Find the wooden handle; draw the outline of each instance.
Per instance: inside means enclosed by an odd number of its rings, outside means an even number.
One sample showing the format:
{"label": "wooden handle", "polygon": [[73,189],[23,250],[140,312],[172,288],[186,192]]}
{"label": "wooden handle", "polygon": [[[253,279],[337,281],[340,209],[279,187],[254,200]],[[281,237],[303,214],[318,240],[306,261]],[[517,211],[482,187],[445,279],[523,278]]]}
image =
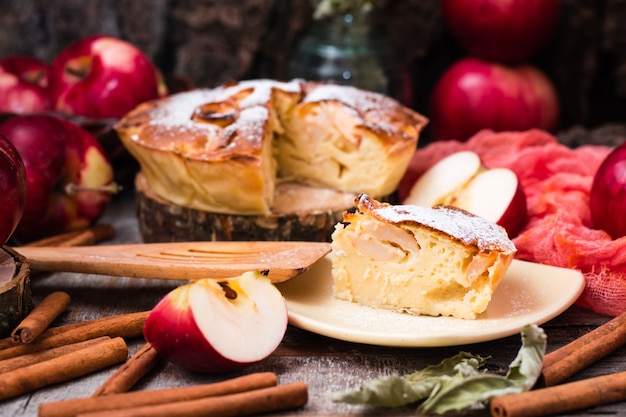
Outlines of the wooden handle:
{"label": "wooden handle", "polygon": [[268,275],[274,283],[282,282],[307,270],[317,261],[330,252],[330,244],[323,242],[174,242],[166,243],[107,245],[72,247],[19,247],[14,249],[27,258],[32,270],[73,272],[117,276],[181,280],[192,280],[206,278],[223,278],[235,276],[248,271],[268,271]]}

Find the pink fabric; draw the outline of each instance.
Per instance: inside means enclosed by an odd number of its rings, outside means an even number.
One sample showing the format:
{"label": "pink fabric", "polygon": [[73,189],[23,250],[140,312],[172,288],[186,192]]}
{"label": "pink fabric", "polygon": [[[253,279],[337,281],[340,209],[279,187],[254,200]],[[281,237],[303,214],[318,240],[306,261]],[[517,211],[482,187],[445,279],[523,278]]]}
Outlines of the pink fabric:
{"label": "pink fabric", "polygon": [[517,173],[527,195],[528,216],[526,225],[513,241],[518,249],[517,258],[539,263],[577,269],[585,275],[586,287],[577,304],[599,313],[614,316],[626,311],[626,236],[613,241],[607,233],[593,228],[588,205],[590,189],[596,170],[612,148],[601,146],[584,146],[572,149],[558,143],[554,136],[538,129],[522,132],[503,132],[481,131],[464,143],[453,141],[433,143],[417,151],[410,165],[411,175],[416,178],[432,165],[444,157],[461,150],[471,150],[479,154],[486,167],[506,167]]}

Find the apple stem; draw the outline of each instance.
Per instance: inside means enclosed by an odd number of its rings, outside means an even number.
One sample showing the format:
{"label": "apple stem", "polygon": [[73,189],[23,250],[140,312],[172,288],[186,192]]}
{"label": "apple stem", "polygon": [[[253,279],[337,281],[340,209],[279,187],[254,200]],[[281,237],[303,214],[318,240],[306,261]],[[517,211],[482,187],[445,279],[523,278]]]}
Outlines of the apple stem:
{"label": "apple stem", "polygon": [[116,194],[122,190],[122,186],[114,182],[110,183],[111,184],[100,186],[80,186],[73,183],[68,183],[65,187],[65,193],[68,195],[73,195],[81,191],[92,191],[103,192],[112,194]]}

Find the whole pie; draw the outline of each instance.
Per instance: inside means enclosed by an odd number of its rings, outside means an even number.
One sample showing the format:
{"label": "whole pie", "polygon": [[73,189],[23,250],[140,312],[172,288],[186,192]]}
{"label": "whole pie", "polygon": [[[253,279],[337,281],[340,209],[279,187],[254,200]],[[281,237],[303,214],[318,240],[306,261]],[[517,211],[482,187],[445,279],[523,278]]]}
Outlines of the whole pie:
{"label": "whole pie", "polygon": [[265,215],[275,212],[278,191],[286,186],[333,190],[344,193],[365,193],[377,199],[394,192],[417,146],[419,135],[427,122],[426,118],[389,97],[347,86],[297,80],[285,82],[260,79],[226,84],[217,88],[192,90],[141,104],[120,120],[115,128],[123,144],[137,160],[150,190],[159,198],[177,205],[207,212],[252,215]]}

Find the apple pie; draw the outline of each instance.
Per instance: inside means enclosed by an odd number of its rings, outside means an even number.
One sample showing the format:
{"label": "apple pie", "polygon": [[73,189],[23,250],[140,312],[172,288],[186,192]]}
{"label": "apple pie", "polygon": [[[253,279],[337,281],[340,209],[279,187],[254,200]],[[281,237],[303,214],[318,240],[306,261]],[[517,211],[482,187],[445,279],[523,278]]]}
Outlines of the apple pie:
{"label": "apple pie", "polygon": [[465,319],[474,319],[486,309],[494,291],[513,260],[516,249],[503,228],[492,222],[458,208],[445,206],[427,207],[381,203],[366,195],[360,195],[357,201],[357,212],[344,214],[344,222],[338,224],[332,235],[332,270],[334,293],[337,298],[373,307],[395,310],[418,315],[447,316]]}
{"label": "apple pie", "polygon": [[213,89],[200,89],[184,92],[141,104],[118,122],[116,130],[123,144],[137,160],[150,190],[159,198],[177,205],[207,212],[252,215],[272,214],[279,183],[295,183],[318,189],[330,189],[356,195],[363,193],[379,198],[391,194],[399,183],[417,146],[419,134],[427,122],[426,118],[389,97],[351,87],[294,80],[283,82],[272,80],[249,80],[224,85]]}

